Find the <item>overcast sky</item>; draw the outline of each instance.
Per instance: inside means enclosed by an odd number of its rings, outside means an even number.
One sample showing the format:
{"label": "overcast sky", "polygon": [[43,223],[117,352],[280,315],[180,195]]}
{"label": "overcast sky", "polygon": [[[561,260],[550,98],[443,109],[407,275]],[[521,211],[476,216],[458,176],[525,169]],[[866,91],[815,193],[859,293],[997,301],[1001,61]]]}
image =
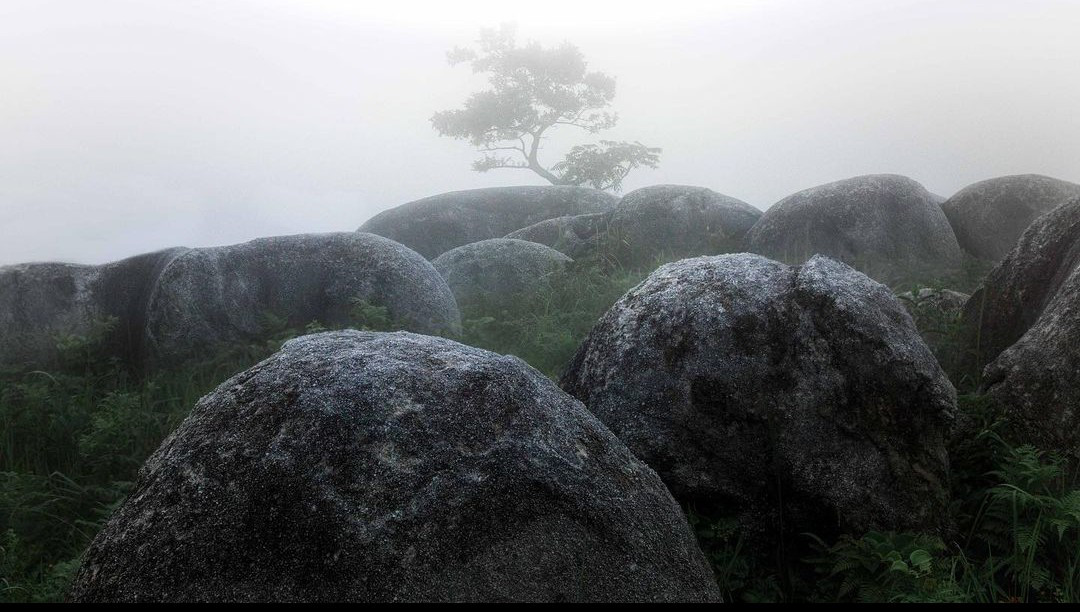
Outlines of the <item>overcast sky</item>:
{"label": "overcast sky", "polygon": [[[434,111],[456,107],[480,82],[466,68],[447,65],[445,51],[474,41],[480,28],[514,20],[521,38],[552,44],[566,40],[580,46],[591,66],[618,78],[615,108],[623,119],[606,137],[641,141],[664,149],[661,168],[632,174],[625,189],[660,183],[699,184],[765,208],[793,191],[841,178],[877,172],[905,173],[946,197],[967,184],[998,175],[1035,172],[1080,182],[1080,0],[713,0],[698,2],[448,2],[309,0],[65,0],[0,0],[0,264],[46,259],[97,263],[172,245],[201,246],[234,243],[265,235],[352,230],[380,210],[438,192],[497,185],[543,183],[523,170],[476,174],[468,167],[474,155],[466,143],[437,137],[428,120]],[[567,134],[547,144],[546,158],[554,162],[566,145],[587,137]]]}

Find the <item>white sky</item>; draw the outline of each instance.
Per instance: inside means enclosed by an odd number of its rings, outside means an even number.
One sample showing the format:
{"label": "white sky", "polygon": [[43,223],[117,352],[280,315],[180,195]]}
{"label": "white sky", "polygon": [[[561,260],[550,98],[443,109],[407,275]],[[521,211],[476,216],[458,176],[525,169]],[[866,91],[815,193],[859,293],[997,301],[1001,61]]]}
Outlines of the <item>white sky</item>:
{"label": "white sky", "polygon": [[[1080,0],[772,0],[629,2],[455,2],[290,0],[0,0],[0,264],[39,260],[101,262],[167,246],[228,244],[270,234],[353,230],[374,213],[413,199],[454,189],[543,182],[526,172],[473,173],[468,144],[437,137],[427,121],[434,111],[455,107],[483,81],[445,63],[446,50],[475,40],[479,28],[516,20],[520,36],[551,44],[567,40],[580,46],[593,67],[617,77],[620,126],[601,137],[636,140],[665,149],[660,170],[634,173],[625,188],[665,182],[704,185],[764,208],[795,190],[872,171],[907,174],[944,196],[978,179],[1032,171],[1080,182]],[[547,143],[548,161],[583,137],[568,133]]]}

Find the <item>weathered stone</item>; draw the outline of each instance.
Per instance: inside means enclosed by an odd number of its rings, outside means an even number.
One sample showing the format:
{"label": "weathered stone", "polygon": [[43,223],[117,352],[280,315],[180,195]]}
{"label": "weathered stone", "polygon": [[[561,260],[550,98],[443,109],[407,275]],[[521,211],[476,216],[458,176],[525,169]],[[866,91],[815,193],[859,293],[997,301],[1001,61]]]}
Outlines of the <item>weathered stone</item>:
{"label": "weathered stone", "polygon": [[1080,185],[1038,175],[1019,175],[995,178],[970,185],[953,196],[942,205],[961,247],[969,253],[981,259],[997,262],[1011,251],[1026,228],[1039,216],[1080,195]]}
{"label": "weathered stone", "polygon": [[940,525],[948,502],[948,463],[945,442],[955,407],[955,390],[916,331],[911,318],[888,289],[841,263],[818,255],[797,268],[754,255],[740,254],[689,259],[663,266],[614,305],[595,326],[561,380],[562,387],[583,401],[634,453],[657,471],[679,501],[707,512],[738,516],[750,540],[759,546],[807,531],[826,537],[835,529],[858,534],[870,529],[931,530]]}
{"label": "weathered stone", "polygon": [[940,273],[954,270],[960,266],[961,252],[948,220],[940,207],[922,185],[908,178],[895,175],[868,175],[840,181],[801,191],[782,200],[767,211],[748,234],[749,251],[790,263],[800,263],[815,254],[822,254],[845,262],[882,281],[890,282],[899,277]]}
{"label": "weathered stone", "polygon": [[503,238],[486,240],[461,246],[442,254],[432,262],[434,266],[446,281],[460,306],[477,304],[507,303],[525,298],[542,290],[548,278],[561,270],[573,260],[557,251],[544,245],[521,240]]}
{"label": "weathered stone", "polygon": [[990,362],[984,372],[983,385],[1007,419],[1009,436],[1016,443],[1031,443],[1042,450],[1061,452],[1074,461],[1080,461],[1080,340],[1080,198],[1076,198],[1037,219],[1023,234],[1017,245],[993,271],[983,287],[970,299],[965,309],[965,318],[974,333],[973,346],[984,362]]}
{"label": "weathered stone", "polygon": [[70,595],[77,602],[128,601],[709,601],[719,598],[715,581],[679,508],[655,473],[633,455],[580,404],[522,361],[441,339],[410,334],[345,331],[308,336],[288,342],[278,354],[229,380],[199,402],[190,415],[145,464],[133,491],[90,546]]}
{"label": "weathered stone", "polygon": [[[96,347],[103,357],[116,357],[129,364],[138,363],[144,356],[143,331],[146,321],[147,298],[162,269],[185,249],[177,248],[141,255],[99,266],[58,263],[19,264],[0,268],[0,367],[51,367],[57,365],[59,357],[58,344],[64,337],[95,338],[101,345]],[[101,324],[114,319],[114,324],[106,332]]]}
{"label": "weathered stone", "polygon": [[409,247],[430,259],[458,246],[487,239],[504,237],[511,232],[544,220],[564,216],[607,211],[618,202],[616,197],[601,191],[581,187],[561,186],[521,186],[491,188],[451,192],[414,201],[380,213],[366,222],[359,230],[388,237]]}
{"label": "weathered stone", "polygon": [[582,215],[560,217],[539,222],[508,234],[506,238],[523,240],[548,246],[572,258],[587,257],[602,247],[602,240],[606,235],[610,217],[609,213],[593,213]]}
{"label": "weathered stone", "polygon": [[761,211],[741,201],[702,187],[675,185],[656,185],[627,193],[615,208],[606,213],[548,220],[522,229],[507,236],[538,242],[556,249],[574,258],[595,257],[616,265],[632,268],[649,266],[660,260],[721,253],[740,250],[746,233],[762,215]]}
{"label": "weathered stone", "polygon": [[430,263],[411,250],[391,240],[371,234],[349,232],[271,237],[232,246],[192,249],[173,259],[163,272],[150,298],[146,334],[156,365],[173,365],[223,347],[257,339],[266,334],[265,321],[268,314],[286,322],[290,327],[301,328],[314,321],[330,326],[350,324],[357,301],[384,309],[395,327],[426,333],[454,333],[460,330],[460,314],[449,287]]}

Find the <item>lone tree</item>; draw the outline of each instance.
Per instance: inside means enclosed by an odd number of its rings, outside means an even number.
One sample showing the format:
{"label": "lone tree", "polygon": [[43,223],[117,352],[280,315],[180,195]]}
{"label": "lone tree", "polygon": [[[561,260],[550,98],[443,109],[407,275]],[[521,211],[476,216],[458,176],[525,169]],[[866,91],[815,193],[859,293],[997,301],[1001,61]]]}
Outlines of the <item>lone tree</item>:
{"label": "lone tree", "polygon": [[447,54],[451,65],[468,62],[476,73],[486,73],[491,88],[471,95],[460,109],[437,112],[430,120],[440,135],[468,141],[484,154],[472,164],[475,171],[482,172],[503,168],[529,169],[555,185],[586,185],[600,189],[619,190],[626,175],[638,166],[657,167],[661,150],[635,142],[600,141],[596,144],[574,145],[562,160],[547,168],[538,158],[544,134],[560,126],[570,126],[594,133],[613,127],[619,117],[608,110],[615,95],[615,80],[606,74],[587,71],[587,64],[579,48],[567,43],[547,49],[535,42],[517,47],[514,26],[505,25],[498,29],[482,29],[478,49],[456,48]]}

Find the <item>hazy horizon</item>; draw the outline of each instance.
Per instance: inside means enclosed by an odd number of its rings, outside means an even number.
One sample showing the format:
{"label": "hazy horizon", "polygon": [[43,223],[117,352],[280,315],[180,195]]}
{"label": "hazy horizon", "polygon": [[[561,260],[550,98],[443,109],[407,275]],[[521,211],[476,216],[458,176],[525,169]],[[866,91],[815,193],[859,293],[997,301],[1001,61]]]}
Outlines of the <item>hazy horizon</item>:
{"label": "hazy horizon", "polygon": [[402,1],[374,7],[340,1],[226,0],[177,4],[132,1],[10,0],[0,6],[0,74],[7,88],[0,102],[0,264],[49,260],[100,263],[166,247],[229,244],[269,235],[354,230],[379,211],[437,193],[472,188],[545,182],[527,171],[472,172],[473,151],[466,143],[438,137],[428,121],[433,112],[456,107],[484,82],[463,66],[449,67],[445,51],[474,42],[481,28],[516,21],[519,38],[553,44],[566,40],[580,47],[592,68],[617,77],[618,128],[597,136],[565,131],[545,145],[549,164],[570,144],[606,138],[636,140],[664,149],[660,169],[631,173],[623,191],[661,182],[702,185],[764,209],[793,191],[869,172],[904,174],[944,197],[973,182],[1002,175],[1037,173],[1080,183],[1080,3],[1063,0],[784,0],[665,3],[664,13],[559,1],[527,6],[482,2],[447,5]]}

